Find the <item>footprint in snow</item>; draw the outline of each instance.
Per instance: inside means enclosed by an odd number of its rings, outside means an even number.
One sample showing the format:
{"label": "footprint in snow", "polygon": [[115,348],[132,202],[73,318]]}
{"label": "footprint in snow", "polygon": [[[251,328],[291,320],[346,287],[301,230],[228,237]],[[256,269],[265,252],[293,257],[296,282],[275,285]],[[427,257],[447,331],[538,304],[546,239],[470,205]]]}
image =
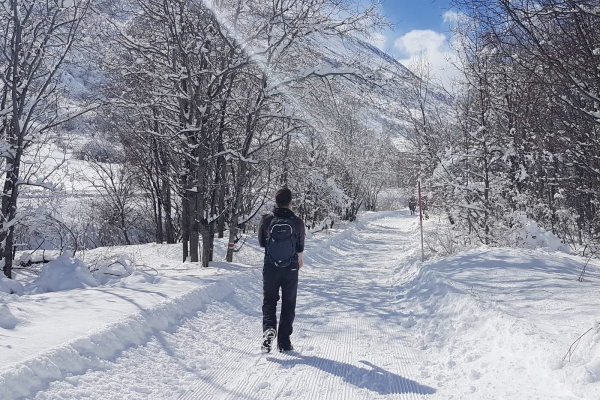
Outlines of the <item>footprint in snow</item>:
{"label": "footprint in snow", "polygon": [[470,374],[471,381],[472,380],[478,380],[481,376],[481,375],[478,371],[472,370]]}
{"label": "footprint in snow", "polygon": [[257,385],[257,391],[260,390],[262,390],[267,388],[271,385],[267,382],[262,382]]}

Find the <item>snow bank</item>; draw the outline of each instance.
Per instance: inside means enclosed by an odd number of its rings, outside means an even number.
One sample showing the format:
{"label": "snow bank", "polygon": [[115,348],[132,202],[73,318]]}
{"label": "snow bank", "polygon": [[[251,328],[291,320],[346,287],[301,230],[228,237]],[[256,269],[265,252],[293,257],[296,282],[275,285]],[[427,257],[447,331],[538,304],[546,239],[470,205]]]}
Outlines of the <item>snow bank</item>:
{"label": "snow bank", "polygon": [[[398,289],[397,299],[399,305],[408,303],[415,306],[405,311],[406,317],[403,326],[415,332],[419,347],[429,354],[428,360],[420,367],[421,376],[429,380],[428,384],[459,394],[461,398],[479,399],[493,393],[499,398],[524,398],[533,393],[544,399],[572,398],[573,393],[582,398],[600,399],[600,358],[600,332],[596,321],[600,320],[596,285],[600,278],[597,268],[589,266],[588,282],[580,283],[576,279],[586,261],[577,257],[531,250],[479,248],[423,266],[416,278]],[[595,327],[580,343],[570,362],[561,363],[571,344],[591,326]],[[465,377],[470,384],[465,386]]]}
{"label": "snow bank", "polygon": [[[233,292],[234,286],[248,280],[255,272],[248,272],[214,281],[170,299],[150,308],[127,316],[116,322],[112,323],[69,342],[38,354],[5,370],[0,370],[0,399],[9,399],[26,397],[48,385],[51,381],[63,379],[71,374],[80,374],[89,369],[102,368],[107,360],[114,360],[124,349],[146,343],[155,332],[164,330],[181,323],[181,320],[205,308],[206,304],[215,301],[222,301]],[[139,271],[131,276],[141,275]],[[3,311],[0,307],[0,320]]]}
{"label": "snow bank", "polygon": [[[430,218],[424,221],[424,239],[426,256],[431,259],[431,257],[446,257],[481,246],[481,238],[474,234],[470,236],[460,230],[456,230],[456,226],[451,225],[446,215],[430,214]],[[496,245],[502,247],[513,247],[534,250],[542,250],[548,252],[557,252],[571,254],[569,247],[563,243],[556,235],[539,226],[535,221],[528,218],[523,215],[518,214],[514,216],[516,222],[512,228],[505,227],[505,233],[502,237],[498,235]]]}
{"label": "snow bank", "polygon": [[66,253],[55,260],[50,262],[42,267],[40,277],[27,287],[27,291],[32,294],[51,292],[81,288],[97,287],[98,283],[87,267],[81,260],[72,258]]}
{"label": "snow bank", "polygon": [[0,328],[5,329],[14,329],[18,323],[18,321],[16,317],[12,314],[9,308],[5,305],[0,305]]}
{"label": "snow bank", "polygon": [[[580,359],[585,362],[582,369],[580,366],[581,375],[585,376],[585,381],[588,383],[600,382],[600,325],[593,330],[590,336],[590,340],[582,346],[583,351],[580,356]],[[586,353],[589,354],[589,361],[585,363]]]}
{"label": "snow bank", "polygon": [[600,318],[596,318],[595,325],[585,332],[581,332],[580,336],[575,338],[569,350],[565,352],[563,359],[557,364],[557,368],[565,372],[565,379],[571,386],[575,394],[582,398],[596,399],[600,398]]}
{"label": "snow bank", "polygon": [[11,294],[21,295],[25,292],[22,284],[15,280],[10,279],[6,278],[0,271],[0,292]]}

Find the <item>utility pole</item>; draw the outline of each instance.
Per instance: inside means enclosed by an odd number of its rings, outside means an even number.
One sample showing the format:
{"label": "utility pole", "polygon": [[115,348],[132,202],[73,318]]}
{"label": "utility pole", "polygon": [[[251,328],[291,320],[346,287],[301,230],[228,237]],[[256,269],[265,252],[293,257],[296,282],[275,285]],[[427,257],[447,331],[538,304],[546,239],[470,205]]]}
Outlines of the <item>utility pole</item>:
{"label": "utility pole", "polygon": [[422,208],[421,187],[421,182],[419,179],[418,184],[418,191],[419,201],[420,221],[421,241],[422,258],[422,262],[424,262],[424,250],[423,229],[423,215]]}

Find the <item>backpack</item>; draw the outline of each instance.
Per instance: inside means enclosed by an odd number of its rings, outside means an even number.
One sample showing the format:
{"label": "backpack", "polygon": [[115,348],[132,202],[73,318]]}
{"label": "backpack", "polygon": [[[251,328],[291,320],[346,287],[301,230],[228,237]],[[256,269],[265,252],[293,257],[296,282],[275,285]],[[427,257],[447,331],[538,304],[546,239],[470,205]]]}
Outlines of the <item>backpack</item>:
{"label": "backpack", "polygon": [[266,259],[277,267],[287,267],[295,260],[298,237],[294,227],[294,217],[290,218],[283,218],[274,216],[268,228],[266,244]]}

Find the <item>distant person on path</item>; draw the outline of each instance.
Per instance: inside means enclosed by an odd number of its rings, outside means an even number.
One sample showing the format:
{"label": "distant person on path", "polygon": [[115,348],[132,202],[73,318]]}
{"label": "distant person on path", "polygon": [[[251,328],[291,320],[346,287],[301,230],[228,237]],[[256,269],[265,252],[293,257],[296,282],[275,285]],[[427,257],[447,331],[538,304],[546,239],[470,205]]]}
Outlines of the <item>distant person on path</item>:
{"label": "distant person on path", "polygon": [[409,204],[408,202],[409,209],[411,213],[411,215],[415,215],[416,211],[416,200],[413,195],[409,200]]}
{"label": "distant person on path", "polygon": [[[272,347],[272,341],[277,335],[277,346],[280,352],[293,350],[290,337],[293,331],[298,283],[298,273],[303,264],[302,259],[302,254],[304,250],[305,228],[303,221],[295,215],[291,209],[292,201],[292,194],[289,189],[284,188],[277,191],[275,198],[276,207],[271,213],[263,216],[258,233],[259,245],[265,248],[265,252],[263,272],[263,342],[261,348],[263,352],[270,352]],[[280,287],[282,304],[278,331],[276,314],[277,304],[280,298],[279,293]]]}

